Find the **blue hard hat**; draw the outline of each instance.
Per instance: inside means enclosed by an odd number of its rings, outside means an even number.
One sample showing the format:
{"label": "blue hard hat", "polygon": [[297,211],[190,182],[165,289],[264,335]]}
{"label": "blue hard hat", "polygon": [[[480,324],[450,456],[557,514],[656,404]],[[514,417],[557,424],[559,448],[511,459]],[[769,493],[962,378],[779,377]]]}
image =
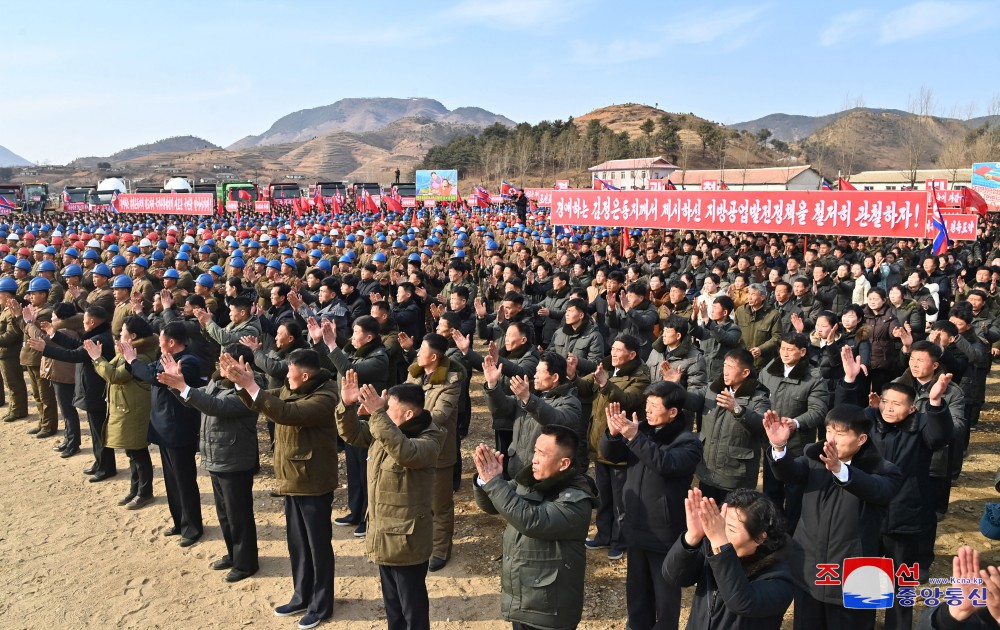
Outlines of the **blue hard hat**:
{"label": "blue hard hat", "polygon": [[259,256],[254,259],[254,264],[262,264],[266,265],[268,261],[266,257],[264,256]]}
{"label": "blue hard hat", "polygon": [[29,283],[28,292],[45,291],[49,291],[52,287],[51,283],[48,279],[40,277],[34,277]]}
{"label": "blue hard hat", "polygon": [[293,249],[291,248],[286,247],[281,250],[280,253],[281,256],[289,257],[293,255],[294,253]]}
{"label": "blue hard hat", "polygon": [[198,250],[199,255],[200,254],[211,254],[212,250],[211,246],[205,245],[201,245]]}
{"label": "blue hard hat", "polygon": [[110,279],[113,275],[110,268],[106,264],[102,263],[96,266],[93,271],[93,275],[101,275],[106,277]]}
{"label": "blue hard hat", "polygon": [[356,241],[356,236],[353,234],[349,234],[345,237],[348,242],[352,242],[352,243]]}
{"label": "blue hard hat", "polygon": [[500,246],[497,242],[491,240],[486,243],[486,250],[489,251],[499,250]]}
{"label": "blue hard hat", "polygon": [[17,257],[13,254],[9,254],[3,258],[3,261],[13,265],[15,265],[17,261]]}
{"label": "blue hard hat", "polygon": [[322,258],[322,252],[318,249],[314,249],[309,252],[309,256],[312,257],[318,258]]}
{"label": "blue hard hat", "polygon": [[393,242],[392,247],[394,248],[398,248],[405,249],[405,245],[403,241],[401,239],[397,239]]}
{"label": "blue hard hat", "polygon": [[178,270],[173,268],[169,268],[165,270],[163,277],[166,279],[169,278],[176,279],[180,278]]}
{"label": "blue hard hat", "polygon": [[112,281],[112,288],[117,289],[129,289],[133,288],[133,284],[132,279],[125,275],[119,275],[114,277]]}
{"label": "blue hard hat", "polygon": [[0,292],[15,293],[17,292],[18,288],[17,282],[13,278],[5,277],[0,279]]}
{"label": "blue hard hat", "polygon": [[365,237],[363,241],[363,245],[374,245],[375,241],[371,238],[369,237]]}
{"label": "blue hard hat", "polygon": [[128,247],[126,250],[129,253],[135,254],[137,255],[141,253],[140,249],[137,246],[133,245]]}
{"label": "blue hard hat", "polygon": [[100,258],[99,254],[95,250],[91,249],[87,249],[84,253],[82,257],[85,260],[99,260]]}
{"label": "blue hard hat", "polygon": [[70,264],[65,267],[62,271],[62,275],[65,277],[75,277],[82,276],[82,269],[80,265],[74,264]]}
{"label": "blue hard hat", "polygon": [[29,261],[24,259],[21,259],[16,261],[15,265],[14,265],[16,269],[18,269],[29,272],[32,270],[32,265]]}
{"label": "blue hard hat", "polygon": [[37,270],[39,272],[56,272],[56,267],[53,261],[49,260],[44,260],[39,262]]}
{"label": "blue hard hat", "polygon": [[213,265],[209,270],[210,272],[215,274],[219,276],[223,276],[224,272],[221,266],[217,265]]}
{"label": "blue hard hat", "polygon": [[114,244],[112,244],[112,245],[108,247],[108,251],[117,254],[121,251],[120,250],[118,246]]}
{"label": "blue hard hat", "polygon": [[454,253],[452,257],[454,259],[458,259],[465,258],[465,252],[461,250],[459,250]]}
{"label": "blue hard hat", "polygon": [[385,254],[381,252],[376,252],[373,257],[373,261],[378,262],[387,262],[387,258]]}
{"label": "blue hard hat", "polygon": [[149,261],[144,257],[141,256],[136,258],[132,263],[136,265],[145,268],[149,268]]}
{"label": "blue hard hat", "polygon": [[353,264],[353,262],[352,258],[347,255],[344,255],[339,258],[338,263],[342,263]]}
{"label": "blue hard hat", "polygon": [[333,245],[333,240],[329,237],[323,237],[322,241],[321,242],[322,245],[326,245],[328,246]]}
{"label": "blue hard hat", "polygon": [[70,256],[74,258],[78,258],[79,257],[79,253],[77,249],[73,247],[69,248],[64,251],[64,255],[66,255]]}
{"label": "blue hard hat", "polygon": [[175,258],[175,260],[180,261],[190,261],[190,257],[188,253],[184,252],[179,252]]}
{"label": "blue hard hat", "polygon": [[244,268],[245,264],[244,260],[240,257],[232,257],[228,262],[228,266],[235,268]]}
{"label": "blue hard hat", "polygon": [[57,254],[57,251],[55,247],[50,245],[45,248],[44,253],[53,255]]}
{"label": "blue hard hat", "polygon": [[291,258],[287,258],[281,261],[283,265],[287,265],[293,269],[297,267],[296,262]]}
{"label": "blue hard hat", "polygon": [[215,282],[212,276],[206,273],[204,273],[197,276],[196,283],[202,286],[213,289]]}
{"label": "blue hard hat", "polygon": [[267,267],[270,268],[280,271],[281,263],[280,261],[275,259],[276,260],[271,260],[267,263]]}
{"label": "blue hard hat", "polygon": [[420,261],[420,255],[416,253],[412,253],[408,255],[407,260],[410,261]]}
{"label": "blue hard hat", "polygon": [[150,257],[152,261],[163,261],[165,258],[163,251],[159,250],[154,250]]}
{"label": "blue hard hat", "polygon": [[316,266],[326,272],[330,272],[332,270],[332,266],[329,260],[325,259],[321,259]]}
{"label": "blue hard hat", "polygon": [[125,266],[128,264],[126,258],[121,255],[117,255],[112,258],[111,263],[111,267],[120,266]]}

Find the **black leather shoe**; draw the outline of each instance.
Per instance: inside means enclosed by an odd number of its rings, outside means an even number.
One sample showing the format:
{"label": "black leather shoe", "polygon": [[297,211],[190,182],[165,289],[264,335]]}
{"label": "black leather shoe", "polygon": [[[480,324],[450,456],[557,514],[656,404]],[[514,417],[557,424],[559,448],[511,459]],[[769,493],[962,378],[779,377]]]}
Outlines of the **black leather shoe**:
{"label": "black leather shoe", "polygon": [[67,442],[63,441],[53,447],[53,451],[55,451],[60,452],[64,450],[69,446]]}
{"label": "black leather shoe", "polygon": [[183,548],[189,547],[195,544],[200,538],[200,536],[193,538],[187,538],[183,537],[179,540],[178,545]]}
{"label": "black leather shoe", "polygon": [[171,527],[163,532],[164,536],[168,537],[180,535],[180,530],[175,527]]}
{"label": "black leather shoe", "polygon": [[68,458],[80,453],[80,446],[71,446],[64,449],[63,450],[60,455],[61,458]]}
{"label": "black leather shoe", "polygon": [[256,571],[252,572],[248,572],[236,569],[232,569],[224,578],[224,582],[233,583],[238,582],[247,578],[251,577]]}
{"label": "black leather shoe", "polygon": [[90,483],[97,483],[113,477],[117,475],[117,472],[98,472],[88,479]]}
{"label": "black leather shoe", "polygon": [[128,510],[137,510],[142,508],[154,502],[154,496],[142,497],[138,497],[138,496],[124,506]]}
{"label": "black leather shoe", "polygon": [[29,435],[35,435],[40,433],[41,431],[42,430],[38,427],[34,427],[34,428],[28,430],[27,433]]}
{"label": "black leather shoe", "polygon": [[210,564],[210,568],[213,570],[222,570],[231,569],[233,565],[231,558],[227,555],[218,559]]}
{"label": "black leather shoe", "polygon": [[445,567],[448,561],[437,557],[431,557],[428,566],[428,571],[435,572]]}
{"label": "black leather shoe", "polygon": [[130,493],[117,501],[117,506],[124,506],[135,498],[136,494]]}
{"label": "black leather shoe", "polygon": [[98,470],[95,463],[89,467],[83,470],[83,474],[88,475],[94,475],[97,471]]}
{"label": "black leather shoe", "polygon": [[55,435],[55,431],[40,431],[34,436],[39,439],[43,439],[51,437]]}

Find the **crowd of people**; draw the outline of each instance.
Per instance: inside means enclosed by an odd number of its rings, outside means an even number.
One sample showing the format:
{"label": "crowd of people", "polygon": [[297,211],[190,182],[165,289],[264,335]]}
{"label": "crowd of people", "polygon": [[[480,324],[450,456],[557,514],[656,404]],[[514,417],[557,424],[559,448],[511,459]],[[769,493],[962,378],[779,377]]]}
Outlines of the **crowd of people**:
{"label": "crowd of people", "polygon": [[[339,216],[161,217],[113,214],[9,218],[0,227],[0,366],[8,424],[28,417],[28,383],[38,422],[26,432],[38,438],[63,437],[53,448],[65,459],[82,453],[81,410],[86,413],[93,459],[84,472],[94,484],[117,478],[116,450],[124,450],[130,466],[121,508],[140,511],[154,504],[150,443],[158,447],[172,527],[164,533],[188,548],[204,535],[197,456],[210,479],[226,551],[210,565],[234,583],[259,570],[252,492],[262,450],[273,452],[276,490],[283,501],[294,594],[274,614],[301,617],[297,627],[310,628],[335,615],[333,526],[352,527],[379,571],[389,628],[429,628],[427,575],[452,561],[456,494],[464,477],[461,446],[473,422],[491,422],[492,444],[473,445],[475,503],[504,521],[500,614],[517,628],[571,629],[581,622],[588,554],[625,562],[628,629],[678,628],[683,588],[695,587],[688,628],[778,628],[791,605],[796,628],[873,628],[875,611],[846,608],[840,584],[818,584],[816,567],[854,557],[887,556],[929,578],[938,522],[945,517],[984,404],[987,377],[1000,349],[1000,247],[994,227],[984,222],[978,241],[957,243],[943,256],[912,240],[735,233],[705,233],[554,226],[544,210],[529,210],[521,195],[513,205],[477,211],[456,207],[373,215],[346,208]],[[996,624],[1000,575],[992,567],[982,572],[990,597],[982,610],[945,605],[920,619],[929,629]],[[344,451],[347,482],[346,513],[333,515],[339,452]],[[913,608],[898,603],[886,612],[885,628],[900,630],[913,626]],[[964,549],[955,562],[956,576],[980,572]],[[485,398],[490,419],[472,418],[472,396]],[[258,444],[260,422],[267,424],[268,441]]]}

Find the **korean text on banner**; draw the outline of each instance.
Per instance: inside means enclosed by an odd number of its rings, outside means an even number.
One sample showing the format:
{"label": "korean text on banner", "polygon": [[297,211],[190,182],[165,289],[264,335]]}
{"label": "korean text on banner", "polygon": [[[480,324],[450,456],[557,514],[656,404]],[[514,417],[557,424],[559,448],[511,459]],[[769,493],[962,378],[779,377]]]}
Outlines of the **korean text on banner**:
{"label": "korean text on banner", "polygon": [[575,189],[566,191],[552,190],[552,218],[555,225],[617,226],[641,228],[722,231],[739,230],[804,234],[827,234],[905,238],[926,238],[927,193],[918,191],[877,191],[846,194],[835,191],[601,191]]}
{"label": "korean text on banner", "polygon": [[117,199],[117,211],[123,213],[128,213],[188,215],[212,215],[214,210],[214,196],[209,193],[175,194],[152,194],[138,193],[136,194],[120,194]]}

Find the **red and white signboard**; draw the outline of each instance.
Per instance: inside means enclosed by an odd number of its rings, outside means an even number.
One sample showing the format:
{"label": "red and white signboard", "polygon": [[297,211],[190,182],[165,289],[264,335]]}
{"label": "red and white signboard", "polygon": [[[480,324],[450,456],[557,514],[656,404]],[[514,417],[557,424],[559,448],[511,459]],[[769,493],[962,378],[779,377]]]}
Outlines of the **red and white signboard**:
{"label": "red and white signboard", "polygon": [[827,234],[905,238],[926,238],[927,196],[924,192],[881,191],[849,193],[833,191],[598,191],[577,189],[568,191],[552,191],[552,218],[555,225],[611,226],[663,229],[720,231],[740,230],[805,234]]}
{"label": "red and white signboard", "polygon": [[569,180],[557,180],[554,187],[556,189],[565,190],[570,188],[569,184]]}
{"label": "red and white signboard", "polygon": [[555,189],[527,188],[529,189],[525,189],[525,194],[529,200],[535,201],[540,206],[547,207],[551,206],[552,194]]}
{"label": "red and white signboard", "polygon": [[490,194],[491,203],[492,205],[501,204],[504,202],[504,197],[499,194]]}
{"label": "red and white signboard", "polygon": [[436,207],[437,203],[437,201],[435,200],[429,199],[427,200],[423,200],[423,206],[426,208],[432,208]]}
{"label": "red and white signboard", "polygon": [[701,189],[707,191],[711,191],[722,190],[718,180],[703,180],[701,184]]}
{"label": "red and white signboard", "polygon": [[949,186],[949,183],[947,179],[926,179],[925,182],[926,190],[930,191],[930,190],[934,189],[939,190],[948,190]]}
{"label": "red and white signboard", "polygon": [[402,197],[401,203],[402,207],[407,208],[413,208],[417,206],[417,201],[415,197]]}
{"label": "red and white signboard", "polygon": [[662,191],[666,190],[666,185],[665,180],[661,179],[651,179],[648,181],[648,185],[647,189],[651,191]]}
{"label": "red and white signboard", "polygon": [[74,213],[87,210],[89,205],[87,202],[67,202],[63,204],[63,211],[69,213]]}
{"label": "red and white signboard", "polygon": [[271,206],[269,201],[263,200],[259,200],[254,202],[254,208],[255,212],[260,213],[271,213]]}
{"label": "red and white signboard", "polygon": [[214,211],[214,196],[209,193],[175,194],[143,194],[122,194],[118,196],[116,204],[118,212],[127,213],[190,215],[212,215]]}
{"label": "red and white signboard", "polygon": [[239,209],[239,203],[235,201],[227,201],[225,206],[226,212],[236,213]]}
{"label": "red and white signboard", "polygon": [[[942,216],[944,220],[949,239],[953,241],[972,241],[976,240],[977,234],[978,220],[979,216],[976,214],[949,214],[943,213]],[[937,231],[931,223],[931,217],[928,217],[926,229],[926,238],[932,239],[936,237]]]}

